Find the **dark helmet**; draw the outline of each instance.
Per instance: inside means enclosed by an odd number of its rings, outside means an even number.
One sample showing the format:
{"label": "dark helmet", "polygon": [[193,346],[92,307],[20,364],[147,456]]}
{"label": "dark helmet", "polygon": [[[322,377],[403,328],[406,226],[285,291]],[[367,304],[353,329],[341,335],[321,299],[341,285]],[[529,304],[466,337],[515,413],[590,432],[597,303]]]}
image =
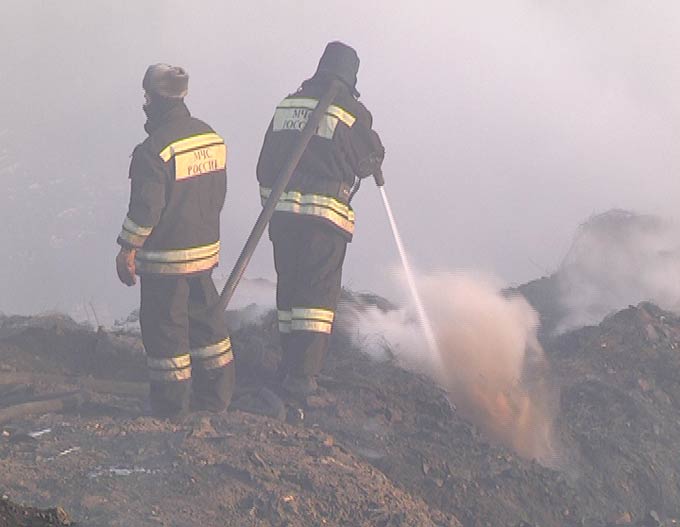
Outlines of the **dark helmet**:
{"label": "dark helmet", "polygon": [[174,99],[180,99],[186,96],[188,92],[188,81],[189,77],[187,73],[183,68],[162,63],[158,63],[148,67],[143,79],[143,89],[151,95],[157,95],[165,98]]}
{"label": "dark helmet", "polygon": [[339,41],[335,41],[327,44],[327,45],[317,67],[317,73],[327,73],[335,76],[349,86],[355,96],[360,96],[356,89],[357,77],[360,61],[356,51],[351,47]]}

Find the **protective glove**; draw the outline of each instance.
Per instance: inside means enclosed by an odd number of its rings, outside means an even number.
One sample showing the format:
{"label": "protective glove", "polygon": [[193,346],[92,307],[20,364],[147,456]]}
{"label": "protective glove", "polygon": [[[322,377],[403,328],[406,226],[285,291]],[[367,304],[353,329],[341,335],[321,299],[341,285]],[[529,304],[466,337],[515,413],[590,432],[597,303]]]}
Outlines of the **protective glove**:
{"label": "protective glove", "polygon": [[[369,151],[363,158],[359,160],[357,176],[362,179],[376,174],[380,169],[385,156],[385,150],[378,134],[373,130],[368,130],[368,137]],[[380,178],[376,178],[377,183]],[[378,186],[382,186],[379,182]],[[381,174],[379,177],[382,178]]]}
{"label": "protective glove", "polygon": [[118,276],[121,282],[128,286],[136,285],[135,264],[135,256],[136,250],[124,247],[121,248],[116,258],[116,268]]}

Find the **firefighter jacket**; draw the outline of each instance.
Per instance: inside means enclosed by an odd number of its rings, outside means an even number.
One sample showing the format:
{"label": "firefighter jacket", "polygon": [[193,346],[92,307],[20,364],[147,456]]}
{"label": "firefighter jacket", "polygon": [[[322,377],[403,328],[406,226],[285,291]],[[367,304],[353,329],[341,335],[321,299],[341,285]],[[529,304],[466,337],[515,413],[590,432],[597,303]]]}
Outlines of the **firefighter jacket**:
{"label": "firefighter jacket", "polygon": [[[350,241],[354,230],[355,214],[350,205],[352,190],[359,178],[370,176],[380,165],[384,151],[378,135],[371,130],[372,116],[365,106],[355,98],[347,87],[343,87],[328,109],[304,153],[288,185],[276,206],[272,224],[279,214],[293,214],[321,222],[339,231]],[[277,107],[266,134],[257,167],[257,176],[263,205],[269,196],[270,192],[296,144],[307,120],[329,86],[329,79],[313,78],[304,83],[297,92],[285,98]]]}
{"label": "firefighter jacket", "polygon": [[169,110],[156,124],[145,141],[134,149],[130,166],[131,192],[128,212],[118,239],[121,246],[137,249],[135,260],[137,274],[186,275],[210,270],[217,265],[219,256],[219,218],[226,194],[226,147],[222,138],[207,124],[191,116],[185,105],[181,103]]}

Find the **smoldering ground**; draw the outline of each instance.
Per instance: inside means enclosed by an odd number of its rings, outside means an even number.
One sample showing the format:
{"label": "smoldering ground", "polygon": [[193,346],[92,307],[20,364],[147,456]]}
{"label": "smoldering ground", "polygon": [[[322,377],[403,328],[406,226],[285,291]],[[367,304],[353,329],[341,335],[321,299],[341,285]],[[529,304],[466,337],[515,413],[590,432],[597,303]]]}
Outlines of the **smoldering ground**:
{"label": "smoldering ground", "polygon": [[461,413],[490,437],[512,448],[522,456],[536,459],[549,466],[559,465],[560,449],[553,432],[555,389],[550,386],[548,363],[537,338],[538,316],[525,299],[519,295],[505,296],[494,279],[470,273],[439,273],[421,277],[417,282],[437,340],[439,351],[429,350],[410,307],[390,310],[367,304],[342,306],[346,327],[350,327],[355,343],[380,360],[392,356],[404,367],[429,375],[449,393],[451,401]]}

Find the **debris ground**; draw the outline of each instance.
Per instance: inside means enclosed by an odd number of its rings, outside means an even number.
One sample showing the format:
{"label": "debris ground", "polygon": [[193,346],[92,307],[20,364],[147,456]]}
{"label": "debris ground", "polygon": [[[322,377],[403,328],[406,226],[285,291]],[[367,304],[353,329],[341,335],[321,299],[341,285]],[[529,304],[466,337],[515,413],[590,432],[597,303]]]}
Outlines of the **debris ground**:
{"label": "debris ground", "polygon": [[[542,339],[551,365],[551,382],[559,392],[557,425],[560,459],[548,468],[493,443],[457,413],[444,392],[428,378],[402,369],[392,360],[378,362],[352,347],[347,336],[337,333],[320,382],[321,393],[298,402],[300,418],[295,422],[233,410],[219,415],[198,413],[179,423],[151,418],[146,407],[143,356],[139,339],[134,333],[95,331],[63,317],[5,317],[0,320],[0,411],[30,401],[49,399],[56,394],[78,394],[77,404],[51,413],[18,415],[0,424],[0,526],[224,526],[495,526],[676,526],[680,510],[680,318],[646,303],[609,316],[600,325]],[[254,324],[241,324],[233,336],[239,379],[237,397],[275,388],[274,371],[280,358],[273,312]]]}

